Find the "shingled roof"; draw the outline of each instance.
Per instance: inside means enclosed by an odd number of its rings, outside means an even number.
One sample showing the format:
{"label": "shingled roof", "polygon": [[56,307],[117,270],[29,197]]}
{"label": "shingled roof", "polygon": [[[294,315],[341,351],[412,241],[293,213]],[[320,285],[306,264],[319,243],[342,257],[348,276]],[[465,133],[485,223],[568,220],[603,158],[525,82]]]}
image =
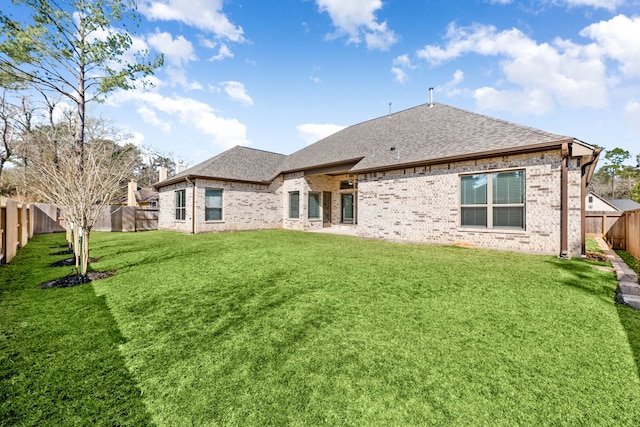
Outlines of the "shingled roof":
{"label": "shingled roof", "polygon": [[281,163],[286,156],[281,154],[239,146],[236,146],[188,169],[164,181],[155,184],[154,187],[158,188],[191,178],[200,178],[261,183],[269,183],[279,172]]}
{"label": "shingled roof", "polygon": [[386,169],[422,163],[433,163],[456,159],[475,158],[492,154],[523,152],[546,146],[556,146],[561,143],[574,141],[572,137],[548,132],[436,103],[422,105],[348,127],[288,156],[281,165],[281,172],[289,172],[342,164],[351,172],[361,172],[379,169]]}

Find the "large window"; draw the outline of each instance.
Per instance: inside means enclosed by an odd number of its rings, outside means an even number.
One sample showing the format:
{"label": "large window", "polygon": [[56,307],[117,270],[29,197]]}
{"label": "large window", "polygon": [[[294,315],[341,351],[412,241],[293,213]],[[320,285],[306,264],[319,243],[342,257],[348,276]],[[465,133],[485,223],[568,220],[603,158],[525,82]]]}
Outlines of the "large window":
{"label": "large window", "polygon": [[293,192],[289,192],[289,218],[294,219],[300,218],[299,217],[299,193],[300,192],[297,191]]}
{"label": "large window", "polygon": [[461,226],[491,228],[509,228],[524,229],[525,207],[525,174],[524,170],[483,174],[467,175],[461,177]]}
{"label": "large window", "polygon": [[320,211],[321,193],[317,192],[310,192],[308,196],[308,219],[320,219]]}
{"label": "large window", "polygon": [[223,189],[214,189],[206,188],[205,191],[205,221],[218,221],[222,220],[223,200]]}
{"label": "large window", "polygon": [[187,190],[184,189],[175,191],[175,220],[185,220],[186,216],[186,191]]}

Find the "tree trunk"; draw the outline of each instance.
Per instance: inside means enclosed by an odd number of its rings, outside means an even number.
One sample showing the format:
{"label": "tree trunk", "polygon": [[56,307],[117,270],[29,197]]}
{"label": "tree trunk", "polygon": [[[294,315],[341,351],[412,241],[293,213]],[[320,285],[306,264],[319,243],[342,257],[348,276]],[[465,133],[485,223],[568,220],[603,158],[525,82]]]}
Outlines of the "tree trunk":
{"label": "tree trunk", "polygon": [[89,242],[90,230],[87,228],[83,228],[82,249],[82,257],[81,270],[81,274],[86,280],[88,266],[89,252]]}

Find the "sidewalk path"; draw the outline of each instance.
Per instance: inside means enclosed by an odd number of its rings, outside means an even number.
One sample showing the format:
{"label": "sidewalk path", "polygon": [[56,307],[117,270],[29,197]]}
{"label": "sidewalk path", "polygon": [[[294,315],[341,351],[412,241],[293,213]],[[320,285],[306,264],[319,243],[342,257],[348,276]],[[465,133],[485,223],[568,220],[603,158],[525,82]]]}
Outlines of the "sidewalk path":
{"label": "sidewalk path", "polygon": [[622,298],[625,303],[634,308],[640,310],[640,287],[637,274],[630,268],[624,262],[608,245],[602,238],[596,238],[596,240],[611,264],[618,281],[618,289]]}

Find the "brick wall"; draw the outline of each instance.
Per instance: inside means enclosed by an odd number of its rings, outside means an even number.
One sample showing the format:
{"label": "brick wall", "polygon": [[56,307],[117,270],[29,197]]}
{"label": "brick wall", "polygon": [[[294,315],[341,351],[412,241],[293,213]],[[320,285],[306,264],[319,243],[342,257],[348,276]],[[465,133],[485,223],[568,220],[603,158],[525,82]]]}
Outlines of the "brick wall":
{"label": "brick wall", "polygon": [[[282,179],[278,178],[269,185],[197,179],[195,190],[196,205],[195,214],[195,223],[193,220],[193,207],[192,203],[194,192],[192,185],[186,182],[179,183],[161,188],[159,194],[160,213],[158,229],[192,232],[192,228],[195,224],[195,233],[227,231],[267,229],[282,228],[281,192]],[[205,221],[205,188],[223,189],[223,209],[221,221]],[[186,216],[184,221],[175,221],[175,190],[186,189]]]}
{"label": "brick wall", "polygon": [[[284,214],[283,221],[283,228],[294,230],[311,230],[318,229],[323,227],[322,210],[320,219],[308,219],[308,196],[309,192],[317,192],[321,194],[321,203],[323,202],[322,193],[331,193],[331,224],[336,226],[341,224],[341,194],[346,193],[355,193],[356,189],[340,190],[340,182],[356,177],[348,175],[338,175],[334,176],[326,175],[314,175],[305,177],[302,173],[285,175],[283,186],[283,210]],[[288,193],[297,190],[300,194],[300,203],[299,218],[291,219],[288,217],[289,207],[289,200]],[[354,200],[355,208],[357,213],[357,200]]]}
{"label": "brick wall", "polygon": [[[417,168],[360,175],[358,185],[359,221],[358,232],[361,237],[394,240],[466,245],[487,248],[551,254],[560,254],[560,207],[561,199],[560,172],[561,158],[559,150],[542,153],[519,155]],[[525,230],[485,229],[473,229],[460,226],[460,174],[492,172],[512,169],[524,169],[526,178]],[[569,250],[572,257],[580,254],[580,220],[580,169],[573,160],[569,172]]]}

